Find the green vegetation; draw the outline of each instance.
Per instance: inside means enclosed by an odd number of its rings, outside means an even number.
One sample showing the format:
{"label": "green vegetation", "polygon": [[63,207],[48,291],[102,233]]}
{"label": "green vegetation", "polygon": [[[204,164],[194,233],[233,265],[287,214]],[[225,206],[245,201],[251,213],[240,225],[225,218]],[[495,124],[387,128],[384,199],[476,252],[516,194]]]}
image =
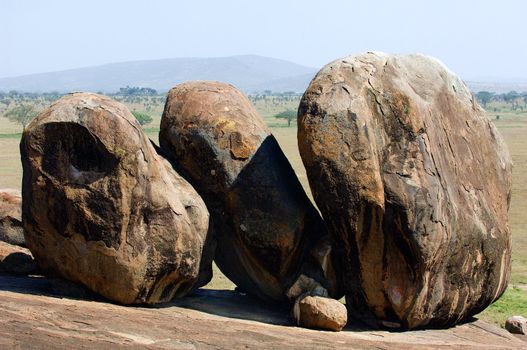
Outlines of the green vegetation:
{"label": "green vegetation", "polygon": [[136,111],[132,111],[132,113],[139,123],[142,126],[146,125],[152,122],[153,120],[153,118],[149,115],[146,113]]}
{"label": "green vegetation", "polygon": [[17,139],[17,140],[21,138],[22,134],[23,133],[12,133],[6,134],[0,133],[0,139]]}
{"label": "green vegetation", "polygon": [[527,291],[517,286],[509,287],[502,297],[478,316],[480,318],[490,321],[503,327],[507,318],[514,315],[527,315]]}
{"label": "green vegetation", "polygon": [[155,89],[142,87],[131,87],[127,86],[123,88],[120,88],[119,93],[119,95],[126,96],[152,96],[157,95],[157,91]]}
{"label": "green vegetation", "polygon": [[38,114],[34,106],[29,104],[22,104],[12,108],[4,113],[4,118],[5,117],[11,121],[21,124],[24,129],[29,122]]}
{"label": "green vegetation", "polygon": [[475,94],[477,101],[482,104],[485,109],[490,112],[507,111],[514,111],[512,112],[521,111],[527,111],[527,92],[519,93],[515,91],[510,91],[506,93],[498,94],[486,91],[481,91]]}
{"label": "green vegetation", "polygon": [[294,110],[288,109],[286,110],[274,115],[274,118],[287,120],[289,128],[291,125],[291,121],[296,119],[297,117],[297,112]]}

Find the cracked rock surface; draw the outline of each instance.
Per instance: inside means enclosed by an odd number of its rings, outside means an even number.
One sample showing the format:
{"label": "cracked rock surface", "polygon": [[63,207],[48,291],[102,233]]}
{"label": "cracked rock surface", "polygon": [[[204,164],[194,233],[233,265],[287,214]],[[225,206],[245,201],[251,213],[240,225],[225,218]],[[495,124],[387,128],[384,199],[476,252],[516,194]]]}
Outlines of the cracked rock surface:
{"label": "cracked rock surface", "polygon": [[298,123],[298,144],[316,202],[338,247],[347,305],[353,317],[403,328],[453,325],[481,311],[500,296],[506,288],[510,270],[511,238],[507,217],[511,191],[511,159],[502,138],[462,81],[434,59],[419,55],[389,55],[381,53],[368,53],[337,60],[325,66],[312,81],[300,103]]}
{"label": "cracked rock surface", "polygon": [[200,284],[200,266],[210,266],[211,261],[201,261],[208,234],[209,215],[204,203],[191,185],[176,173],[168,162],[159,156],[135,119],[125,106],[101,95],[89,93],[74,93],[63,97],[37,116],[25,129],[21,142],[21,150],[23,169],[22,212],[26,243],[40,266],[46,273],[57,274],[69,280],[82,283],[93,291],[111,300],[122,304],[163,302],[184,295]]}

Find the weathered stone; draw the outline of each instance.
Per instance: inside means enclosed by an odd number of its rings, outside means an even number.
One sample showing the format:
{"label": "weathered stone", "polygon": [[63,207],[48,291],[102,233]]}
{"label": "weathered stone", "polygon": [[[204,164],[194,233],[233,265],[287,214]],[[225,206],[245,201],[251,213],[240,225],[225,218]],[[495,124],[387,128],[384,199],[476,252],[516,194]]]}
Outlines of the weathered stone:
{"label": "weathered stone", "polygon": [[521,316],[512,316],[507,319],[505,324],[505,328],[510,332],[516,334],[521,334],[526,335],[527,333],[527,319]]}
{"label": "weathered stone", "polygon": [[274,138],[248,99],[231,85],[215,82],[189,82],[177,86],[169,92],[162,119],[159,139],[161,147],[167,156],[172,157],[180,172],[189,180],[203,197],[211,213],[217,235],[217,248],[215,260],[223,273],[244,291],[263,298],[278,301],[287,301],[286,292],[301,273],[315,279],[334,296],[339,294],[331,256],[332,246],[321,218],[302,188],[291,166]]}
{"label": "weathered stone", "polygon": [[303,297],[298,298],[293,309],[293,316],[297,325],[308,328],[321,329],[335,331],[340,331],[347,324],[347,310],[345,306],[337,300],[319,296],[312,296],[308,295]]}
{"label": "weathered stone", "polygon": [[479,312],[498,298],[506,288],[510,269],[511,237],[507,221],[507,213],[511,192],[511,160],[502,138],[462,81],[436,60],[419,55],[388,55],[380,53],[368,53],[334,61],[323,68],[312,81],[300,103],[298,123],[298,141],[300,151],[316,201],[339,249],[347,305],[351,316],[364,320],[390,322],[408,328],[451,325]]}
{"label": "weathered stone", "polygon": [[11,189],[0,189],[0,240],[14,245],[25,246],[24,236],[21,218],[21,196],[20,191]]}
{"label": "weathered stone", "polygon": [[39,264],[45,271],[57,273],[69,280],[79,282],[108,299],[124,304],[165,302],[175,297],[184,295],[196,287],[200,265],[207,265],[201,259],[208,232],[209,215],[204,203],[192,187],[174,171],[169,163],[157,154],[153,146],[143,133],[139,124],[125,106],[101,95],[86,93],[74,93],[64,97],[40,114],[25,129],[21,143],[23,170],[23,218],[26,242]]}
{"label": "weathered stone", "polygon": [[24,275],[35,274],[40,271],[29,250],[20,246],[12,245],[2,241],[0,241],[0,273],[5,273],[17,275]]}

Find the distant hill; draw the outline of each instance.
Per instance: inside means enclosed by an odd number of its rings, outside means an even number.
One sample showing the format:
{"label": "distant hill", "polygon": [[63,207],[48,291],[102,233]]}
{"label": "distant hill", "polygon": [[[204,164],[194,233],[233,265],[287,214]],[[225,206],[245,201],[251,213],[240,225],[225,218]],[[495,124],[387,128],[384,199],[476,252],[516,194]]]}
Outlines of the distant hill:
{"label": "distant hill", "polygon": [[487,91],[497,93],[506,93],[510,91],[523,92],[527,92],[527,81],[503,81],[499,82],[485,81],[466,81],[467,85],[472,92],[476,93],[480,91]]}
{"label": "distant hill", "polygon": [[[165,92],[178,83],[190,80],[216,80],[230,83],[247,93],[261,92],[268,90],[275,92],[283,92],[290,91],[303,93],[318,69],[301,65],[284,60],[254,55],[242,55],[227,57],[205,58],[180,58],[124,62],[53,72],[13,77],[0,78],[0,91],[7,92],[13,90],[28,92],[40,92],[101,91],[107,93],[117,92],[121,87],[133,86],[154,88],[160,92]],[[503,82],[494,82],[473,81],[466,81],[467,85],[475,93],[482,90],[500,93],[515,90],[519,92],[527,91],[527,81]]]}
{"label": "distant hill", "polygon": [[297,92],[303,92],[318,69],[300,65],[284,60],[252,55],[239,56],[211,58],[184,58],[123,62],[83,68],[14,77],[0,78],[0,91],[49,92],[91,91],[114,92],[118,91],[120,87],[128,86],[150,87],[162,92],[166,91],[178,83],[190,80],[216,80],[230,83],[247,93],[260,92],[267,90],[278,92],[292,91]]}

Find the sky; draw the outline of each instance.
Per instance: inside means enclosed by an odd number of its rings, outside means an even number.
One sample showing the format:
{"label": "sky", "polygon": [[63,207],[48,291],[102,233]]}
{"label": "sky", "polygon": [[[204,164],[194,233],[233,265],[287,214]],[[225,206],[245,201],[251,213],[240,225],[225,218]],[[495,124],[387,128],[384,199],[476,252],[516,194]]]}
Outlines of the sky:
{"label": "sky", "polygon": [[527,29],[526,25],[527,1],[519,0],[443,0],[439,1],[409,0],[344,1],[278,0],[255,1],[227,0],[206,1],[194,0],[181,1],[91,0],[79,1],[45,0],[0,0],[0,77],[14,76],[126,61],[182,57],[213,57],[252,54],[284,59],[317,68],[337,58],[366,51],[383,51],[393,53],[406,53],[417,52],[437,57],[464,79],[471,80],[527,81]]}

